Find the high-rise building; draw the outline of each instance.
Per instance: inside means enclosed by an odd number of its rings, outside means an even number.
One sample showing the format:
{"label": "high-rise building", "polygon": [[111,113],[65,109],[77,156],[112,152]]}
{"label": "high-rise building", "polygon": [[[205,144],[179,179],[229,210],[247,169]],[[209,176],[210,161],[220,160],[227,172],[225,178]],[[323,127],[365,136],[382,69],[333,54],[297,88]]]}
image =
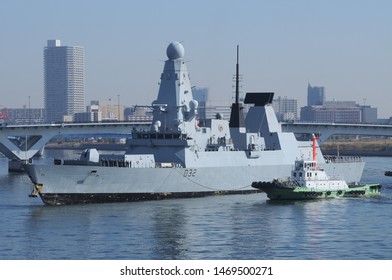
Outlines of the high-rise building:
{"label": "high-rise building", "polygon": [[100,110],[99,101],[97,100],[92,100],[88,106],[86,108],[86,112],[75,113],[74,115],[73,122],[80,123],[99,122],[103,121],[102,120],[102,113]]}
{"label": "high-rise building", "polygon": [[326,99],[325,94],[325,88],[323,87],[313,87],[309,84],[308,83],[307,96],[307,106],[322,105],[323,105]]}
{"label": "high-rise building", "polygon": [[72,119],[74,114],[85,111],[85,95],[84,72],[84,48],[79,46],[61,46],[61,40],[48,40],[47,45],[44,49],[44,95],[45,117],[45,122],[61,122]]}
{"label": "high-rise building", "polygon": [[199,119],[206,119],[206,110],[208,99],[208,88],[193,88],[192,90],[193,98],[198,101],[198,113]]}
{"label": "high-rise building", "polygon": [[298,118],[298,107],[297,103],[298,103],[296,99],[290,99],[286,97],[277,97],[279,98],[273,100],[272,105],[276,114],[278,121],[282,121],[297,120]]}
{"label": "high-rise building", "polygon": [[377,118],[378,112],[377,108],[372,108],[369,106],[367,106],[363,105],[362,107],[361,105],[362,111],[362,123],[367,123],[371,124],[372,123],[377,123]]}

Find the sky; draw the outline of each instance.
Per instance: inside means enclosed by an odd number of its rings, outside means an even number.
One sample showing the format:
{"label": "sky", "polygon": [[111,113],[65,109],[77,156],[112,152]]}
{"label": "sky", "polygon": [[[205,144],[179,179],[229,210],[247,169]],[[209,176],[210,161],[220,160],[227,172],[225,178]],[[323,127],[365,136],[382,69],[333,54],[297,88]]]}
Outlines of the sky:
{"label": "sky", "polygon": [[65,46],[83,46],[85,50],[86,105],[91,100],[106,101],[120,96],[120,103],[126,105],[149,105],[156,99],[159,87],[158,83],[166,56],[166,48],[171,41],[181,41],[185,49],[185,58],[190,75],[192,86],[209,88],[210,100],[232,103],[236,56],[236,46],[240,45],[240,72],[242,76],[241,94],[251,91],[274,91],[276,96],[298,99],[299,106],[306,106],[307,85],[324,86],[327,100],[353,101],[378,108],[378,118],[392,117],[392,0],[345,0],[243,0],[239,1],[201,0],[194,1],[182,0],[159,1],[155,0],[134,1],[130,0],[69,0],[65,1],[43,0],[0,0],[0,106],[12,108],[26,106],[31,95],[31,108],[43,107],[43,49],[49,39],[59,39]]}

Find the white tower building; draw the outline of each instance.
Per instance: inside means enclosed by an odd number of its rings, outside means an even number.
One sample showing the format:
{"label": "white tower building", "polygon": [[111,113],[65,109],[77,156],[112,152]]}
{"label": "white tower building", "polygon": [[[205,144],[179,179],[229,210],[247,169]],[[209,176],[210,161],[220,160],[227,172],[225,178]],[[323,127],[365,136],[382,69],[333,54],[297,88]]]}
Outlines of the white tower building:
{"label": "white tower building", "polygon": [[85,104],[84,59],[84,48],[79,46],[61,46],[61,40],[48,40],[47,45],[44,49],[44,96],[45,118],[46,122],[62,122],[66,120],[72,120],[73,114],[80,112],[84,112]]}

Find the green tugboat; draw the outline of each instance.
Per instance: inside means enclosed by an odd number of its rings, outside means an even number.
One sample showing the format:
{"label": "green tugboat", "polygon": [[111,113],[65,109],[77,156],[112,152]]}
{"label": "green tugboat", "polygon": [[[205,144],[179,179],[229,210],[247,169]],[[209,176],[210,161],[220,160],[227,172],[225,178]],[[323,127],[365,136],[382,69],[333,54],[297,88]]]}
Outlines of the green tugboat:
{"label": "green tugboat", "polygon": [[328,198],[345,197],[351,197],[374,196],[380,195],[381,188],[381,184],[365,184],[357,183],[347,184],[344,180],[332,179],[326,174],[324,170],[317,166],[317,161],[316,144],[317,138],[313,136],[313,142],[312,146],[313,150],[313,160],[299,160],[295,161],[295,166],[291,173],[291,177],[284,179],[275,179],[271,182],[253,182],[252,187],[259,189],[265,192],[270,200],[291,200],[314,199]]}

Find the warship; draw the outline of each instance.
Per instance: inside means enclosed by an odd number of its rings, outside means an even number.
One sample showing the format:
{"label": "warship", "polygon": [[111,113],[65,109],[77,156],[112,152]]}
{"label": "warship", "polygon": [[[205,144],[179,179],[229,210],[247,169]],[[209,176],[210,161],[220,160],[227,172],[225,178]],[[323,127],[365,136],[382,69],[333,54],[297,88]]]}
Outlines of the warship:
{"label": "warship", "polygon": [[[54,205],[92,203],[119,202],[176,198],[187,198],[211,195],[236,194],[258,192],[250,185],[257,180],[269,181],[289,173],[293,166],[295,159],[311,157],[310,141],[298,141],[293,133],[283,132],[272,107],[273,92],[248,92],[241,103],[239,96],[239,49],[237,45],[235,100],[232,105],[230,119],[224,119],[221,114],[216,114],[215,118],[200,120],[199,115],[199,102],[193,98],[190,78],[184,58],[184,46],[178,42],[171,42],[166,49],[167,59],[160,77],[158,97],[151,105],[153,112],[153,120],[149,129],[144,131],[130,131],[131,136],[127,141],[127,149],[124,155],[116,156],[106,155],[95,149],[90,149],[83,152],[79,160],[71,160],[57,159],[51,164],[26,163],[24,168],[33,184],[32,196],[41,198],[45,204]],[[365,163],[359,157],[320,157],[318,164],[330,173],[340,175],[350,182],[358,181],[361,177]],[[243,103],[250,107],[245,119]]]}
{"label": "warship", "polygon": [[381,189],[381,184],[367,183],[363,184],[358,182],[348,184],[346,181],[338,178],[330,178],[322,167],[321,169],[317,164],[317,138],[313,135],[312,139],[313,159],[309,160],[300,159],[295,161],[294,167],[289,178],[279,178],[275,179],[271,182],[253,182],[252,186],[265,192],[270,200],[294,200],[317,199],[327,198],[348,197],[356,197],[379,196]]}

